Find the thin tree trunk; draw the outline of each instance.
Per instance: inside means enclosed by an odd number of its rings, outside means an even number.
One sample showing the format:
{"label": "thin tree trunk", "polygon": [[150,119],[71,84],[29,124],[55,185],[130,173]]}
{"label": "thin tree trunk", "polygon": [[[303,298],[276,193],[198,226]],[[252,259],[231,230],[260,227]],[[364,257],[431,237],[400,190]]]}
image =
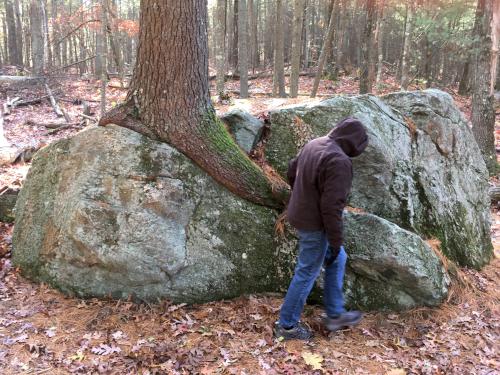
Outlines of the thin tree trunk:
{"label": "thin tree trunk", "polygon": [[[316,76],[313,84],[313,88],[311,93],[311,97],[315,97],[317,93],[320,81],[327,57],[329,54],[333,39],[334,35],[334,13],[335,9],[332,5],[332,13],[330,16],[330,20],[327,35],[324,41],[319,60]],[[333,2],[336,0],[332,0],[332,4]]]}
{"label": "thin tree trunk", "polygon": [[52,54],[51,49],[49,43],[49,37],[48,18],[46,4],[46,0],[39,0],[40,4],[39,4],[42,20],[43,40],[43,44],[44,68],[50,68],[52,64]]}
{"label": "thin tree trunk", "polygon": [[23,65],[23,32],[21,18],[20,7],[19,0],[14,0],[14,9],[16,20],[16,33],[17,43],[16,47],[17,51],[17,61],[19,65]]}
{"label": "thin tree trunk", "polygon": [[302,31],[304,10],[304,0],[295,0],[294,9],[293,29],[292,52],[291,70],[290,85],[290,96],[293,98],[297,97],[299,85],[299,80],[300,62],[302,43],[301,39],[302,35]]}
{"label": "thin tree trunk", "polygon": [[376,0],[366,0],[365,3],[366,15],[366,19],[361,48],[361,52],[362,56],[359,92],[362,94],[371,93],[373,84],[375,66],[374,65],[374,35],[373,31],[376,20]]}
{"label": "thin tree trunk", "polygon": [[253,73],[255,70],[258,65],[258,31],[257,22],[258,18],[256,8],[256,2],[253,0],[248,0],[247,5],[248,3],[249,25],[249,45],[250,45],[249,49],[250,53],[249,52],[250,65]]}
{"label": "thin tree trunk", "polygon": [[247,98],[248,96],[248,30],[247,7],[246,0],[239,0],[238,19],[238,61],[240,76],[240,98]]}
{"label": "thin tree trunk", "polygon": [[238,13],[239,9],[239,3],[238,5],[239,0],[234,0],[233,10],[232,33],[232,41],[230,51],[230,62],[231,66],[234,70],[234,72],[238,72],[238,31],[239,33],[238,26],[238,21],[239,17]]}
{"label": "thin tree trunk", "polygon": [[[101,61],[102,65],[101,70],[101,77],[100,75],[101,83],[100,108],[100,114],[101,120],[105,116],[106,110],[106,100],[107,74],[107,49],[105,46],[101,51]],[[100,13],[101,21],[101,28],[102,40],[106,42],[107,34],[107,22],[105,21],[106,17],[106,7],[101,3],[101,15]],[[104,2],[105,0],[101,0]]]}
{"label": "thin tree trunk", "polygon": [[226,4],[227,0],[217,0],[217,6],[216,10],[217,14],[217,22],[215,26],[216,50],[216,62],[217,76],[216,91],[219,96],[224,92],[225,68],[225,36]]}
{"label": "thin tree trunk", "polygon": [[275,36],[274,69],[273,96],[279,95],[279,97],[286,97],[285,87],[284,70],[284,36],[283,13],[283,0],[276,0],[276,11]]}
{"label": "thin tree trunk", "polygon": [[385,13],[385,0],[380,0],[378,7],[378,12],[379,12],[377,20],[376,36],[377,44],[377,66],[376,79],[375,83],[378,90],[379,89],[382,81],[383,67],[383,41],[385,21],[386,14]]}
{"label": "thin tree trunk", "polygon": [[37,76],[42,74],[45,67],[44,65],[45,61],[44,39],[43,20],[43,16],[39,0],[31,0],[30,13],[31,35],[32,62],[33,70],[32,73]]}
{"label": "thin tree trunk", "polygon": [[6,16],[4,15],[2,18],[2,22],[3,42],[3,49],[4,63],[9,63],[8,43],[8,36],[7,31],[8,29],[6,20]]}
{"label": "thin tree trunk", "polygon": [[13,2],[12,0],[5,0],[4,4],[5,8],[5,12],[7,28],[8,46],[8,59],[11,65],[16,65],[23,62],[18,61],[17,40],[16,30],[16,26]]}
{"label": "thin tree trunk", "polygon": [[409,71],[410,61],[410,55],[411,41],[413,30],[413,26],[414,6],[413,2],[407,3],[406,27],[404,37],[404,42],[402,58],[401,71],[401,90],[407,90],[410,82]]}
{"label": "thin tree trunk", "polygon": [[120,80],[123,87],[124,71],[123,66],[123,62],[121,56],[119,47],[117,42],[115,32],[110,21],[109,22],[109,17],[115,17],[114,11],[113,13],[109,0],[104,0],[103,3],[104,10],[103,15],[103,20],[105,24],[106,28],[107,35],[113,56],[116,67],[120,76]]}
{"label": "thin tree trunk", "polygon": [[491,174],[495,171],[496,163],[496,158],[494,132],[495,114],[493,104],[493,97],[490,92],[491,72],[491,33],[492,5],[490,0],[478,0],[476,13],[475,32],[475,42],[473,48],[473,80],[472,111],[471,118],[473,126],[472,130],[481,151],[486,164]]}
{"label": "thin tree trunk", "polygon": [[141,6],[138,56],[126,103],[114,108],[101,119],[100,125],[117,124],[139,132],[152,138],[167,142],[189,157],[216,180],[237,195],[259,204],[274,207],[282,207],[289,194],[289,189],[282,179],[277,177],[269,177],[255,164],[246,155],[236,144],[216,115],[210,100],[208,74],[207,5],[206,0],[164,0],[156,3],[155,7],[147,6],[147,0],[142,0]]}
{"label": "thin tree trunk", "polygon": [[500,0],[493,0],[492,18],[491,27],[491,36],[492,42],[491,59],[492,57],[491,66],[491,75],[490,90],[490,94],[493,95],[497,76],[497,66],[499,49],[500,35]]}

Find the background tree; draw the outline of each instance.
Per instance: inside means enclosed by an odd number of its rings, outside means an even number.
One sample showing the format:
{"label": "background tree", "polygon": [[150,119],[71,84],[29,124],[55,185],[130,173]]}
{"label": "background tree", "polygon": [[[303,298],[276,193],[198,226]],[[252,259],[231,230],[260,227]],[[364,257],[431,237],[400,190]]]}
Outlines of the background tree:
{"label": "background tree", "polygon": [[286,95],[285,89],[284,66],[284,36],[283,13],[283,0],[276,0],[276,9],[275,36],[274,66],[274,75],[273,92],[273,96],[279,95],[279,97],[285,97]]}
{"label": "background tree", "polygon": [[374,42],[376,35],[374,34],[374,30],[376,22],[376,0],[365,0],[366,19],[361,48],[361,64],[360,83],[359,92],[362,94],[367,93],[371,93],[374,79],[375,63],[374,57],[376,52]]}
{"label": "background tree", "polygon": [[473,46],[473,65],[473,78],[472,85],[473,89],[472,100],[472,112],[471,117],[473,126],[472,130],[476,140],[481,150],[483,157],[490,172],[494,172],[496,167],[496,158],[494,134],[495,114],[493,104],[493,96],[490,90],[491,74],[491,64],[492,60],[491,55],[492,48],[491,31],[491,26],[493,6],[492,1],[486,0],[479,0],[477,5],[475,27],[474,31],[475,37],[475,42]]}
{"label": "background tree", "polygon": [[238,57],[240,80],[240,98],[247,98],[248,96],[248,30],[247,7],[246,0],[239,0],[238,18],[239,22],[238,27]]}
{"label": "background tree", "polygon": [[293,35],[292,48],[291,68],[290,87],[290,97],[297,97],[298,91],[299,82],[300,62],[302,46],[302,36],[304,8],[304,0],[295,0],[294,5]]}
{"label": "background tree", "polygon": [[[327,34],[323,44],[316,74],[315,79],[313,84],[313,88],[311,93],[311,97],[315,97],[317,93],[318,88],[321,77],[327,58],[329,54],[334,35],[334,8],[332,7],[332,13],[331,11]],[[332,0],[332,6],[335,1],[336,0]]]}
{"label": "background tree", "polygon": [[216,91],[219,95],[224,92],[225,70],[225,36],[226,14],[227,0],[217,0],[217,15],[215,27],[216,29],[216,36],[215,34],[216,42],[216,60],[217,78]]}
{"label": "background tree", "polygon": [[410,54],[412,33],[413,31],[414,3],[410,1],[406,6],[406,12],[405,31],[404,36],[403,51],[401,60],[401,88],[406,91],[410,82],[409,70],[410,64]]}

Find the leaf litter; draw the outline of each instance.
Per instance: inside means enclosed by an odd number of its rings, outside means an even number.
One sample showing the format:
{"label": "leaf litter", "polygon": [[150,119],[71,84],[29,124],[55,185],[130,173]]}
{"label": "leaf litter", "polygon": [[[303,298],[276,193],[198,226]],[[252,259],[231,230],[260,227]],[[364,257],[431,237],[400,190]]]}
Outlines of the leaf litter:
{"label": "leaf litter", "polygon": [[[276,341],[271,331],[283,298],[274,294],[253,295],[199,305],[174,304],[165,300],[153,305],[95,299],[83,300],[66,296],[44,284],[35,284],[24,278],[11,264],[12,224],[0,223],[0,366],[3,374],[35,373],[140,374],[374,374],[400,375],[405,374],[496,374],[500,365],[498,349],[500,293],[497,288],[500,272],[500,212],[498,207],[492,207],[492,236],[496,257],[481,272],[465,269],[459,270],[469,283],[458,288],[447,302],[438,308],[420,308],[401,313],[387,312],[369,313],[358,327],[330,334],[321,328],[321,310],[319,306],[306,306],[305,321],[316,330],[316,338],[310,343]],[[267,111],[293,104],[316,101],[331,95],[356,93],[358,82],[350,77],[341,77],[338,82],[322,81],[319,99],[311,99],[304,92],[295,99],[270,98],[265,94],[270,91],[271,79],[253,80],[249,92],[253,97],[244,101],[233,96],[229,101],[214,104],[220,114],[242,104],[254,115],[265,117]],[[37,141],[46,144],[72,135],[81,130],[69,128],[54,135],[47,135],[44,128],[32,124],[48,118],[55,119],[49,104],[43,103],[16,109],[5,120],[6,137],[18,147]],[[82,109],[79,100],[88,100],[94,114],[98,112],[99,81],[76,79],[56,82],[65,110],[74,118]],[[28,163],[0,168],[1,184],[20,187],[29,167]],[[108,91],[109,108],[125,96],[126,90],[110,87]],[[451,89],[452,96],[466,115],[470,116],[470,99],[459,96]],[[392,77],[385,77],[384,93],[395,89],[398,85]],[[301,77],[301,90],[308,91],[313,78]],[[20,93],[23,100],[33,99],[37,92],[25,90]],[[229,80],[227,90],[237,90],[238,83]],[[497,145],[500,144],[500,128],[497,123]],[[2,89],[3,99],[13,94]]]}

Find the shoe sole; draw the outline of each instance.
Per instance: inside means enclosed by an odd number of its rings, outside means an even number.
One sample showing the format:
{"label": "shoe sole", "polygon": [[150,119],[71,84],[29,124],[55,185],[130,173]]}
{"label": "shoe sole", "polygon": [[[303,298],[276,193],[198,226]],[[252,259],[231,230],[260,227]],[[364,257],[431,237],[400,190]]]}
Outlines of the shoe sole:
{"label": "shoe sole", "polygon": [[358,325],[363,318],[363,316],[360,316],[358,319],[349,323],[335,324],[329,323],[331,324],[325,324],[325,325],[327,329],[328,330],[332,332],[340,330],[346,328],[354,327],[354,326]]}

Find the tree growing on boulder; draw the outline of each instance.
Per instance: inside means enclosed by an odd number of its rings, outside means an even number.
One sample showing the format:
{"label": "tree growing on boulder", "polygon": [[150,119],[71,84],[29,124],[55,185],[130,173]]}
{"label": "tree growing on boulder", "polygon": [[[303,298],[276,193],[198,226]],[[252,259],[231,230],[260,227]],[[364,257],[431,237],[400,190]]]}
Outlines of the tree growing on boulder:
{"label": "tree growing on boulder", "polygon": [[257,204],[273,207],[282,207],[288,196],[289,188],[288,184],[276,174],[266,173],[242,152],[217,116],[210,100],[208,73],[207,12],[207,4],[205,0],[170,0],[151,2],[142,0],[141,8],[138,55],[133,77],[125,102],[111,110],[101,118],[100,125],[115,124],[138,132],[154,139],[166,142],[182,152],[207,172],[217,181],[234,193]]}

